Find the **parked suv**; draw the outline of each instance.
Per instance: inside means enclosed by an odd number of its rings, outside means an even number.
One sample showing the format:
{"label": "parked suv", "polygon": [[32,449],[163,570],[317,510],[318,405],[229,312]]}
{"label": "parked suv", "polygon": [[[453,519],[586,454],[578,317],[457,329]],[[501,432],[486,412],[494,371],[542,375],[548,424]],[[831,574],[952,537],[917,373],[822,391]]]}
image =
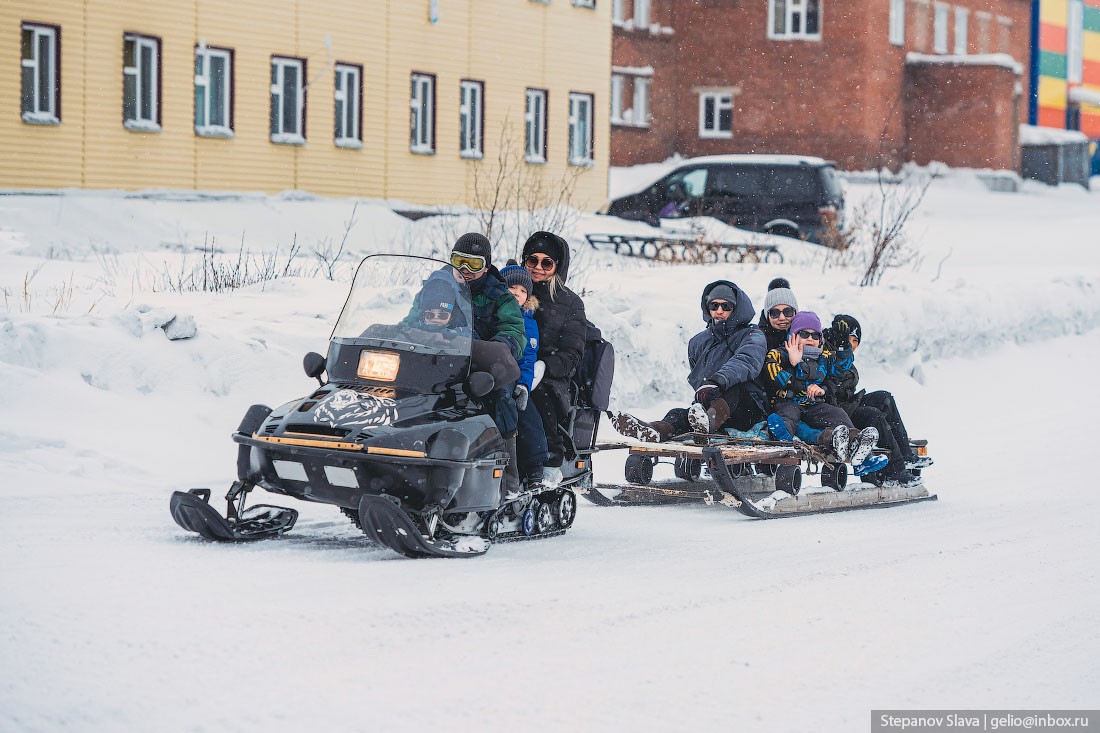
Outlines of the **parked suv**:
{"label": "parked suv", "polygon": [[788,155],[722,155],[687,159],[671,172],[643,191],[616,199],[601,213],[658,224],[660,218],[710,216],[740,228],[806,239],[820,243],[828,239],[826,232],[832,228],[843,229],[845,199],[833,164],[819,158]]}

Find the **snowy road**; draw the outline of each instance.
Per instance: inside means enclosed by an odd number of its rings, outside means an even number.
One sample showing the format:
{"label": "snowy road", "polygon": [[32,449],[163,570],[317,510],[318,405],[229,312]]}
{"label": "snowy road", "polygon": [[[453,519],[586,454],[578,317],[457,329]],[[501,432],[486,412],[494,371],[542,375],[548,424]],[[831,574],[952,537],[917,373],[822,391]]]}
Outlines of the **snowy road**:
{"label": "snowy road", "polygon": [[[564,538],[497,546],[484,558],[466,561],[408,561],[372,547],[329,507],[307,507],[291,537],[245,546],[216,546],[185,535],[168,518],[169,474],[163,491],[131,477],[68,497],[7,489],[0,518],[0,621],[0,731],[563,730],[671,730],[866,731],[874,708],[1096,708],[1100,686],[1098,497],[1092,454],[1100,395],[1082,379],[1079,392],[1050,388],[1056,363],[1088,365],[1100,358],[1100,331],[1085,335],[1000,350],[994,356],[925,365],[925,383],[868,369],[863,383],[894,389],[913,432],[930,438],[937,465],[926,474],[940,501],[896,509],[760,523],[708,507],[600,509],[582,501],[576,526]],[[605,480],[617,480],[614,456],[596,465]]]}

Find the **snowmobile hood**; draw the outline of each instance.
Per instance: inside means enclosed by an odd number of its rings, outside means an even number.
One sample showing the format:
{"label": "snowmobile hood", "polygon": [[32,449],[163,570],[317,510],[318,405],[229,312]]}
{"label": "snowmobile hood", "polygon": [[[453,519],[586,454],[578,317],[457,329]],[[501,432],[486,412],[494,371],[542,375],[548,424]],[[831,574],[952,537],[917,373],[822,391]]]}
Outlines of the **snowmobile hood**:
{"label": "snowmobile hood", "polygon": [[570,249],[565,239],[548,231],[537,231],[528,238],[523,247],[522,256],[523,262],[533,251],[542,251],[554,259],[558,264],[556,273],[563,285],[567,281],[570,259]]}
{"label": "snowmobile hood", "polygon": [[707,305],[707,296],[717,285],[724,285],[732,289],[735,294],[736,301],[734,311],[725,322],[733,326],[743,326],[749,324],[755,316],[755,310],[748,295],[730,280],[717,280],[704,287],[700,300],[700,304],[703,320],[709,325],[712,321]]}

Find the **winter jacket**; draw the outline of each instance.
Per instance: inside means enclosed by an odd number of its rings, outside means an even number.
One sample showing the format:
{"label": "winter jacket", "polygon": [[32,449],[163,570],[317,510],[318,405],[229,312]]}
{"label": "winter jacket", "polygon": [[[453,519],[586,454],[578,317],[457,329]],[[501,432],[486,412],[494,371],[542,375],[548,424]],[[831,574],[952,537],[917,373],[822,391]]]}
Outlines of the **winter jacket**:
{"label": "winter jacket", "polygon": [[522,357],[526,343],[524,320],[517,301],[494,266],[490,266],[487,274],[468,283],[471,293],[474,322],[474,328],[479,338],[484,340],[499,341],[508,345],[517,363]]}
{"label": "winter jacket", "polygon": [[570,254],[567,242],[560,237],[548,232],[537,232],[528,239],[524,246],[522,256],[524,260],[534,251],[540,240],[549,239],[551,244],[558,251],[556,276],[558,280],[553,295],[547,281],[534,283],[533,294],[540,303],[535,315],[539,333],[538,358],[545,363],[544,382],[568,402],[568,379],[573,376],[584,352],[587,326],[583,300],[564,285],[568,274]]}
{"label": "winter jacket", "polygon": [[[705,286],[700,302],[703,318],[707,325],[705,329],[691,338],[688,345],[688,359],[691,369],[687,378],[693,389],[697,389],[705,382],[715,383],[724,391],[742,383],[756,401],[763,403],[764,393],[755,381],[761,370],[765,353],[765,338],[759,329],[751,323],[754,313],[754,309],[748,296],[731,281],[720,280]],[[719,284],[730,286],[736,294],[735,309],[725,321],[713,320],[707,307],[706,294]]]}
{"label": "winter jacket", "polygon": [[530,390],[533,384],[534,376],[534,365],[538,358],[539,340],[539,330],[534,314],[538,306],[537,298],[529,297],[521,309],[524,319],[525,331],[527,340],[523,354],[519,364],[521,372],[520,382]]}
{"label": "winter jacket", "polygon": [[853,355],[851,350],[836,352],[824,350],[817,359],[804,357],[795,367],[791,365],[785,348],[771,350],[766,354],[762,376],[771,404],[788,401],[800,404],[811,402],[805,393],[809,384],[817,384],[827,391],[826,378],[843,375],[853,368]]}
{"label": "winter jacket", "polygon": [[786,330],[778,330],[771,325],[766,313],[762,311],[758,322],[758,326],[763,333],[766,339],[767,350],[780,349],[784,348],[789,332]]}
{"label": "winter jacket", "polygon": [[[848,370],[838,374],[832,374],[826,378],[824,386],[826,390],[826,401],[841,408],[850,416],[860,406],[866,393],[864,389],[857,389],[859,378],[858,370],[853,364]],[[836,352],[839,356],[845,352],[851,355],[851,349],[845,349]]]}

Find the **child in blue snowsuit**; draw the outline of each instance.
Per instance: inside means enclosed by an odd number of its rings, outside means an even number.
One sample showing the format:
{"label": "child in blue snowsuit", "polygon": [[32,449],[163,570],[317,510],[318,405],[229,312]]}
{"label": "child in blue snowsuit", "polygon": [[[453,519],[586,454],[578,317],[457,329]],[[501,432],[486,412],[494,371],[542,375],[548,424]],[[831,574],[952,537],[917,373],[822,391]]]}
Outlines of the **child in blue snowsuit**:
{"label": "child in blue snowsuit", "polygon": [[539,346],[539,333],[534,314],[538,307],[538,300],[530,294],[534,286],[528,271],[514,260],[510,260],[499,272],[510,290],[516,298],[524,318],[526,341],[524,352],[519,362],[521,376],[516,386],[514,396],[520,412],[517,439],[518,466],[521,477],[526,477],[529,487],[542,480],[543,466],[549,458],[549,454],[543,421],[534,404],[529,398],[533,386],[535,365]]}

